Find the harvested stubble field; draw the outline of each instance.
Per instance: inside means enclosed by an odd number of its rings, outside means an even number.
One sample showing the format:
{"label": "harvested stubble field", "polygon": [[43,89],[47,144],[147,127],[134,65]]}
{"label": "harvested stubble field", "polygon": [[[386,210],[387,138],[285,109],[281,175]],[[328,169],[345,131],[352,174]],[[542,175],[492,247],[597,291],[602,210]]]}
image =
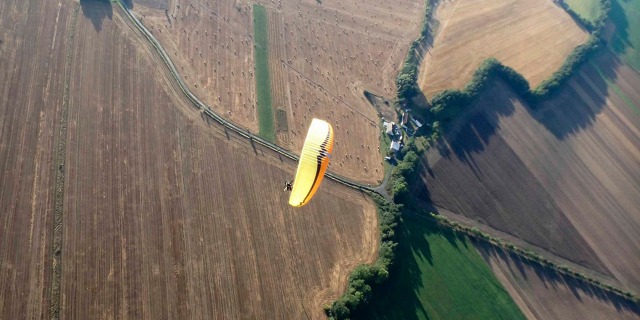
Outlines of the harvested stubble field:
{"label": "harvested stubble field", "polygon": [[640,319],[640,306],[600,289],[570,277],[564,276],[552,270],[530,262],[503,250],[483,243],[476,243],[476,247],[494,273],[528,319],[534,320],[553,319]]}
{"label": "harvested stubble field", "polygon": [[247,2],[209,0],[205,1],[175,0],[146,0],[140,3],[134,0],[133,11],[164,47],[192,92],[215,111],[232,121],[249,129],[254,133],[258,133],[258,118],[256,102],[252,13],[251,5]]}
{"label": "harvested stubble field", "polygon": [[578,26],[563,9],[549,0],[455,0],[451,1],[438,1],[433,22],[435,33],[431,43],[423,54],[418,82],[425,95],[431,98],[435,93],[451,88],[462,89],[483,60],[493,57],[522,74],[529,82],[532,88],[536,86],[560,67],[569,53],[578,45],[586,41],[588,34]]}
{"label": "harvested stubble field", "polygon": [[66,32],[69,27],[73,3],[67,2],[42,1],[36,2],[7,0],[0,3],[0,319],[28,319],[49,318],[51,274],[55,174],[54,167],[54,153],[63,102],[66,40]]}
{"label": "harvested stubble field", "polygon": [[433,150],[424,158],[423,187],[415,193],[452,212],[466,216],[510,234],[590,269],[608,278],[608,282],[634,292],[640,292],[640,274],[636,273],[640,262],[640,196],[640,114],[634,106],[640,105],[640,75],[628,66],[619,64],[614,56],[606,54],[574,75],[561,95],[543,104],[538,111],[531,111],[501,82],[496,82],[492,89],[481,96],[472,108],[481,109],[454,135],[447,138],[438,150]]}
{"label": "harvested stubble field", "polygon": [[[424,0],[403,0],[392,4],[379,0],[363,3],[359,1],[338,1],[287,0],[283,1],[258,1],[267,8],[269,20],[269,51],[274,115],[280,114],[280,126],[276,126],[277,143],[297,153],[301,149],[311,118],[315,117],[329,120],[334,126],[337,144],[331,171],[362,182],[377,183],[383,178],[383,168],[378,150],[380,133],[379,118],[375,110],[362,95],[365,89],[392,99],[395,89],[394,78],[404,59],[410,42],[418,36],[424,8]],[[193,49],[195,39],[206,38],[214,47],[232,43],[228,35],[234,32],[234,44],[240,39],[245,40],[237,50],[222,48],[218,52],[237,52],[223,57],[224,74],[244,72],[252,76],[253,65],[251,48],[253,41],[251,33],[250,6],[243,4],[236,9],[233,5],[211,0],[202,2],[193,2],[199,13],[186,1],[169,1],[167,8],[172,25],[168,23],[163,11],[139,5],[133,9],[147,17],[142,19],[146,25],[163,31],[155,34],[165,46],[176,49],[178,59],[184,61],[186,52]],[[198,88],[204,90],[205,101],[241,125],[257,130],[253,83],[229,81],[223,89],[211,86],[206,80],[211,72],[210,67],[189,68],[185,66],[185,76],[199,79]],[[233,95],[241,92],[248,101],[216,100],[214,96],[226,94],[227,89]],[[204,57],[215,57],[206,47],[201,51]],[[191,29],[197,24],[201,36],[195,35]],[[246,61],[246,64],[230,66],[235,61]],[[202,30],[207,30],[208,34],[203,37]]]}
{"label": "harvested stubble field", "polygon": [[[55,318],[51,309],[52,279],[60,279],[60,319],[133,318],[137,319],[288,318],[324,318],[321,306],[343,292],[347,276],[356,264],[372,262],[377,256],[377,219],[374,203],[363,194],[328,180],[312,202],[301,210],[290,210],[280,184],[294,173],[295,163],[205,120],[181,95],[147,41],[125,22],[118,7],[102,1],[56,3],[48,1],[3,1],[0,5],[0,67],[9,72],[1,73],[0,135],[0,232],[0,319]],[[60,277],[52,275],[54,203],[60,193],[54,191],[57,172],[63,172],[64,196]],[[66,165],[57,167],[56,152],[61,145]],[[62,140],[57,135],[66,120],[69,126]]]}
{"label": "harvested stubble field", "polygon": [[365,195],[327,180],[314,200],[301,210],[293,210],[287,205],[288,195],[281,190],[282,182],[291,177],[296,164],[206,120],[181,97],[148,43],[128,25],[117,10],[112,21],[103,20],[100,32],[96,32],[87,17],[78,21],[79,34],[73,51],[74,65],[71,83],[64,227],[61,318],[93,319],[102,317],[148,319],[323,318],[322,304],[336,298],[345,288],[347,275],[356,264],[374,261],[377,253],[377,221],[374,204]]}

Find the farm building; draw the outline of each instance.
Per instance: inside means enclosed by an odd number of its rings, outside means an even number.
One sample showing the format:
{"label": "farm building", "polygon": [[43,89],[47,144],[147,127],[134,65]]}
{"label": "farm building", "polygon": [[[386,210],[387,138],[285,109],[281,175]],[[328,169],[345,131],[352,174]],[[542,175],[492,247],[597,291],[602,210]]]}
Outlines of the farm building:
{"label": "farm building", "polygon": [[409,120],[409,109],[408,109],[402,114],[401,125],[403,126],[407,124]]}
{"label": "farm building", "polygon": [[422,126],[422,123],[418,121],[418,120],[412,117],[411,120],[416,127],[419,128]]}
{"label": "farm building", "polygon": [[392,141],[390,145],[390,150],[396,152],[400,151],[400,141]]}
{"label": "farm building", "polygon": [[387,135],[392,136],[394,135],[394,132],[393,128],[395,124],[392,122],[384,122],[385,131]]}

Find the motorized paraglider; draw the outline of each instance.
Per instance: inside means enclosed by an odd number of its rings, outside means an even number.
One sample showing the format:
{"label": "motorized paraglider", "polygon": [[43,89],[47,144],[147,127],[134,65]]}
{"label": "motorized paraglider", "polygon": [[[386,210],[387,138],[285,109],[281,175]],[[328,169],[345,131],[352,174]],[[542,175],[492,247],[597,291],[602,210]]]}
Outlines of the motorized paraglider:
{"label": "motorized paraglider", "polygon": [[296,207],[303,207],[314,196],[323,179],[329,163],[330,156],[333,150],[334,138],[333,130],[331,126],[328,122],[314,118],[309,128],[301,153],[295,178],[291,187],[291,192],[289,200],[290,205]]}

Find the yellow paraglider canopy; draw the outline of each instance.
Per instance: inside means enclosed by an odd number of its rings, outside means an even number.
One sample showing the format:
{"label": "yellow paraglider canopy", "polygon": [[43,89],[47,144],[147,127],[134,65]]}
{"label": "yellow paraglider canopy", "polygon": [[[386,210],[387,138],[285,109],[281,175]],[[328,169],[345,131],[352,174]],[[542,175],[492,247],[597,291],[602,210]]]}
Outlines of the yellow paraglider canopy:
{"label": "yellow paraglider canopy", "polygon": [[314,195],[323,179],[329,163],[329,157],[333,150],[334,139],[333,132],[331,125],[325,121],[313,118],[302,149],[298,166],[289,201],[290,206],[300,207],[306,204]]}

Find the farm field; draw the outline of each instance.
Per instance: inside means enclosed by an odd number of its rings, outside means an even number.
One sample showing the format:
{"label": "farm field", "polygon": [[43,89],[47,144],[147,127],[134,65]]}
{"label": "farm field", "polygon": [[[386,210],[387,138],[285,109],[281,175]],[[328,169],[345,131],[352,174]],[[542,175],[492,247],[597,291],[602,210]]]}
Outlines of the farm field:
{"label": "farm field", "polygon": [[[0,67],[7,72],[0,73],[0,179],[0,319],[44,318],[81,319],[112,318],[158,319],[169,318],[323,318],[322,304],[336,298],[344,289],[349,272],[357,264],[375,260],[378,246],[377,218],[373,202],[363,194],[328,180],[307,208],[294,211],[287,205],[287,195],[279,190],[283,181],[293,175],[296,164],[208,121],[184,100],[150,45],[122,17],[118,7],[106,2],[3,1],[0,5]],[[61,235],[60,248],[56,245],[57,235]],[[63,223],[54,229],[54,221]]]}
{"label": "farm field", "polygon": [[50,294],[53,253],[52,249],[54,205],[56,178],[54,152],[56,148],[63,102],[66,41],[72,16],[73,3],[46,1],[35,2],[7,0],[0,2],[0,259],[0,319],[27,319],[50,318]]}
{"label": "farm field", "polygon": [[471,78],[472,74],[485,59],[493,57],[522,74],[529,82],[532,89],[552,75],[563,63],[568,54],[578,45],[585,42],[589,34],[581,29],[562,8],[547,0],[455,0],[453,1],[439,1],[434,16],[435,22],[433,42],[424,53],[420,67],[418,83],[424,94],[430,98],[438,92],[451,88],[462,89]]}
{"label": "farm field", "polygon": [[250,130],[254,133],[258,133],[259,129],[256,99],[256,86],[253,41],[253,15],[251,4],[232,1],[219,1],[145,0],[133,2],[131,6],[136,15],[160,42],[169,55],[192,92],[215,111],[231,121]]}
{"label": "farm field", "polygon": [[475,244],[482,256],[500,281],[514,299],[527,318],[532,320],[543,319],[640,319],[640,306],[604,291],[598,288],[559,274],[551,270],[529,262],[502,250],[485,244]]}
{"label": "farm field", "polygon": [[[383,179],[383,167],[378,149],[380,129],[377,113],[362,94],[365,89],[390,99],[394,97],[396,73],[405,57],[410,42],[417,38],[424,11],[424,0],[402,0],[393,4],[380,0],[363,3],[356,1],[341,1],[286,0],[277,2],[259,1],[267,10],[269,25],[269,51],[273,109],[276,120],[276,141],[282,146],[299,153],[312,117],[329,120],[334,126],[337,144],[334,153],[331,171],[361,182],[376,184]],[[191,4],[186,1],[159,1],[154,5],[147,5],[148,1],[134,6],[134,11],[143,18],[145,25],[156,30],[154,34],[169,51],[174,50],[179,65],[185,65],[184,74],[190,79],[198,79],[193,85],[195,93],[231,120],[254,131],[258,131],[253,75],[253,67],[251,5],[238,3],[237,8],[229,1],[208,1]],[[208,62],[206,67],[197,63],[191,68],[189,58],[199,56],[208,61],[221,61],[221,66],[213,73]],[[241,91],[243,99],[229,100],[223,96],[238,96]],[[218,82],[223,74],[230,81]],[[210,42],[217,50],[207,49]],[[165,7],[170,21],[170,25],[164,11]],[[227,44],[235,47],[227,49]]]}
{"label": "farm field", "polygon": [[454,213],[460,214],[522,239],[551,253],[591,269],[596,275],[609,277],[608,282],[635,293],[640,292],[640,277],[636,271],[640,261],[640,217],[639,213],[640,173],[637,169],[640,162],[640,112],[636,109],[640,104],[640,75],[610,53],[605,53],[583,68],[568,83],[563,92],[534,111],[526,108],[504,83],[498,82],[475,103],[481,110],[453,137],[448,137],[439,149],[431,151],[423,160],[422,187],[415,190],[415,195],[431,201],[436,205]]}
{"label": "farm field", "polygon": [[99,33],[92,25],[99,9],[88,5],[78,21],[79,34],[73,49],[74,65],[70,86],[71,93],[68,129],[62,279],[61,318],[91,319],[100,317],[148,319],[233,318],[323,318],[322,305],[342,294],[348,274],[356,264],[374,261],[377,253],[377,220],[374,203],[360,193],[327,180],[309,206],[293,211],[287,204],[287,194],[281,191],[282,182],[293,174],[296,164],[206,121],[197,111],[185,103],[147,42],[130,27],[115,8],[111,20],[103,19]]}
{"label": "farm field", "polygon": [[584,18],[590,21],[594,21],[595,18],[597,18],[598,10],[599,0],[564,0],[564,4],[565,3],[574,11],[579,15]]}
{"label": "farm field", "polygon": [[414,215],[404,215],[399,234],[398,258],[389,280],[374,298],[374,303],[370,311],[361,318],[366,319],[525,319],[524,316],[478,253],[470,240],[464,236],[439,227],[433,221]]}

